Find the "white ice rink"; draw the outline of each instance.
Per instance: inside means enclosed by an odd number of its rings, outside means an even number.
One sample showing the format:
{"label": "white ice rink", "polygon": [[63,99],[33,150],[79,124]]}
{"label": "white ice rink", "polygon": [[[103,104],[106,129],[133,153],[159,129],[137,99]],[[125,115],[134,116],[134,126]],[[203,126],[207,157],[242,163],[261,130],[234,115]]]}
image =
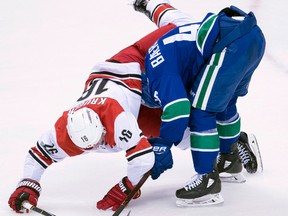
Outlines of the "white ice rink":
{"label": "white ice rink", "polygon": [[[126,0],[85,0],[81,1],[73,0],[50,1],[36,0],[0,0],[0,98],[1,102],[0,109],[0,216],[16,215],[7,204],[8,199],[22,175],[24,160],[29,148],[34,145],[42,132],[50,128],[65,109],[77,99],[83,91],[84,83],[90,70],[96,62],[103,61],[156,28],[143,14],[135,12]],[[256,134],[262,153],[265,172],[253,175],[244,173],[247,180],[245,184],[222,184],[222,194],[226,202],[220,206],[200,208],[178,208],[175,204],[175,191],[182,186],[194,173],[190,152],[173,148],[174,158],[174,168],[166,172],[156,181],[149,180],[143,185],[141,198],[130,203],[122,214],[126,216],[131,209],[131,216],[176,216],[200,215],[205,216],[265,216],[280,216],[288,215],[288,136],[288,31],[287,18],[288,4],[286,0],[171,0],[171,4],[201,21],[206,12],[217,12],[226,6],[235,5],[246,11],[253,10],[266,37],[267,46],[265,55],[251,82],[249,95],[239,100],[239,111],[242,117],[242,130]],[[126,162],[123,152],[115,154],[91,154],[67,159],[48,168],[41,179],[42,192],[37,205],[59,216],[78,216],[113,215],[112,211],[98,211],[94,205],[115,184],[126,174]],[[31,211],[30,216],[40,214]]]}

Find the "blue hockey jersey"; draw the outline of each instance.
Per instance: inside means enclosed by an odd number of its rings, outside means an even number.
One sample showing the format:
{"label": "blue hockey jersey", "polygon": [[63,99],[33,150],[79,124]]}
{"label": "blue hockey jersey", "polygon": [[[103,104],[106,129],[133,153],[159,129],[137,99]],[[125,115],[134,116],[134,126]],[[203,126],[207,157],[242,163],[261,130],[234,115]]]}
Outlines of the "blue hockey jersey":
{"label": "blue hockey jersey", "polygon": [[[239,96],[246,94],[248,84],[251,77],[250,69],[252,72],[257,66],[263,56],[264,48],[263,44],[264,40],[259,33],[259,29],[256,25],[256,20],[253,14],[246,14],[238,11],[242,19],[235,19],[228,16],[224,13],[216,14],[208,13],[202,22],[188,24],[177,27],[166,34],[157,41],[149,50],[145,59],[145,71],[142,75],[142,84],[143,86],[142,99],[145,105],[151,107],[161,107],[163,112],[161,119],[160,137],[171,143],[177,144],[182,138],[184,131],[189,126],[189,118],[191,110],[191,103],[194,108],[215,112],[219,112],[223,111],[240,83],[232,81],[235,74],[235,80],[240,80],[239,76],[248,76],[245,81],[247,85],[240,85],[239,90]],[[249,42],[241,39],[237,46],[245,59],[247,68],[244,69],[239,55],[239,67],[235,66],[230,76],[225,75],[231,71],[221,65],[234,64],[235,56],[237,56],[237,51],[232,46],[231,52],[226,52],[226,45],[230,44],[236,39],[241,37],[251,31],[255,27],[251,34]],[[249,55],[248,62],[246,52],[240,49],[243,43],[243,48],[250,45],[254,42],[255,52],[249,51]],[[233,90],[228,95],[222,85],[227,83],[227,79]],[[220,70],[223,70],[224,79],[217,79]],[[230,62],[224,62],[226,55],[230,55],[228,59]],[[217,82],[219,87],[213,88],[214,82]],[[218,49],[215,53],[215,44],[219,44]],[[214,100],[209,100],[212,94]]]}

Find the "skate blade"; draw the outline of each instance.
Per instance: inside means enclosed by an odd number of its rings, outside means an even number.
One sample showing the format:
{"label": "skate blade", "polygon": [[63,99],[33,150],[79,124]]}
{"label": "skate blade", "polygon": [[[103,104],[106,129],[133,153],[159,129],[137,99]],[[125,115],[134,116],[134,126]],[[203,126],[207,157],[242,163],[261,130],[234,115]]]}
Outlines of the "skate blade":
{"label": "skate blade", "polygon": [[236,183],[242,183],[246,182],[246,180],[242,173],[238,173],[234,174],[227,173],[223,172],[225,173],[220,173],[219,175],[221,182]]}
{"label": "skate blade", "polygon": [[246,135],[248,136],[248,144],[250,145],[251,149],[253,152],[256,158],[258,166],[257,171],[258,172],[263,172],[263,164],[261,155],[259,146],[256,138],[254,134],[250,134]]}
{"label": "skate blade", "polygon": [[224,200],[221,194],[219,193],[217,194],[210,194],[199,198],[191,199],[177,199],[176,201],[176,205],[179,207],[201,207],[215,205],[220,204],[224,202]]}

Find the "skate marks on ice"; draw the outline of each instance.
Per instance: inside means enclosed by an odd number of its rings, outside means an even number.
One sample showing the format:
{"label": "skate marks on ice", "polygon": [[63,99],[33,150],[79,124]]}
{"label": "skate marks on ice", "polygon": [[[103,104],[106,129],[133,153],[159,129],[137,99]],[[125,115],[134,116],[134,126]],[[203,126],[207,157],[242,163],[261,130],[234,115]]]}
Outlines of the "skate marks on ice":
{"label": "skate marks on ice", "polygon": [[225,201],[220,193],[215,193],[217,194],[209,194],[205,196],[193,199],[177,199],[176,201],[176,205],[179,207],[202,207],[216,205],[222,204]]}

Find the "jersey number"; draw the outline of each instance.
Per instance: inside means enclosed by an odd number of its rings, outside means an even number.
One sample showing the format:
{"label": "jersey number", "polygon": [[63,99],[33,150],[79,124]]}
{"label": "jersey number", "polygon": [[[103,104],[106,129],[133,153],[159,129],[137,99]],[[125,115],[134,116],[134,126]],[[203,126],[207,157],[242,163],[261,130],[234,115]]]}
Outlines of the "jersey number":
{"label": "jersey number", "polygon": [[179,33],[177,34],[175,34],[164,39],[163,40],[163,44],[166,45],[172,43],[174,43],[176,41],[195,41],[196,39],[197,33],[198,27],[199,29],[199,24],[192,24],[194,25],[190,25],[179,27]]}
{"label": "jersey number", "polygon": [[46,151],[47,152],[50,154],[54,154],[58,153],[58,151],[56,147],[55,149],[53,144],[49,145],[42,142],[43,143],[41,143],[44,148]]}
{"label": "jersey number", "polygon": [[128,130],[124,130],[120,133],[124,136],[121,136],[118,138],[122,141],[128,142],[128,139],[131,139],[132,135],[132,132]]}
{"label": "jersey number", "polygon": [[108,81],[107,79],[103,79],[99,80],[94,80],[90,85],[83,93],[81,97],[76,101],[78,102],[87,99],[88,97],[98,95],[108,90],[108,88],[105,88],[106,85]]}

